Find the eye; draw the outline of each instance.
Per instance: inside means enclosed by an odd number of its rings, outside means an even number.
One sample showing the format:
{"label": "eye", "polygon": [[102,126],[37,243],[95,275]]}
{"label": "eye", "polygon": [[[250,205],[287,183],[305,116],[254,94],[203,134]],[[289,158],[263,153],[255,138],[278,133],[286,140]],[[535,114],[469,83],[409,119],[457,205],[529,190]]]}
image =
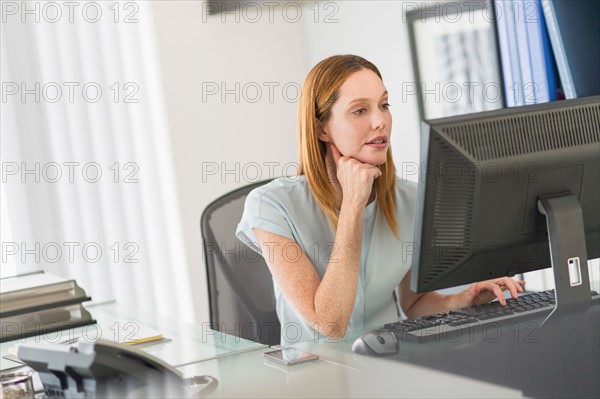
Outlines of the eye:
{"label": "eye", "polygon": [[389,109],[391,105],[389,103],[385,103],[380,106],[380,107],[385,110],[388,110]]}
{"label": "eye", "polygon": [[361,108],[359,109],[351,112],[355,115],[358,116],[359,116],[363,114],[367,111],[366,108]]}

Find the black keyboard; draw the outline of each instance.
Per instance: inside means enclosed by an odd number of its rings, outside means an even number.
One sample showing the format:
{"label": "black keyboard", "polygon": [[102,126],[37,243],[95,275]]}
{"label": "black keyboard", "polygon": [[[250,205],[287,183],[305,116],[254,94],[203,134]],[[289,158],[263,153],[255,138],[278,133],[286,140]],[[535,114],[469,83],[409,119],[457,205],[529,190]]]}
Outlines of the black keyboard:
{"label": "black keyboard", "polygon": [[[523,319],[532,319],[548,315],[555,307],[555,299],[554,290],[544,291],[521,295],[518,299],[508,298],[504,307],[497,301],[486,304],[445,313],[439,313],[416,319],[409,319],[386,324],[383,328],[392,330],[399,340],[413,342],[450,341],[457,341],[462,336],[491,327],[491,323],[500,326],[507,325]],[[600,297],[597,292],[591,291],[592,301],[596,302],[600,301]]]}

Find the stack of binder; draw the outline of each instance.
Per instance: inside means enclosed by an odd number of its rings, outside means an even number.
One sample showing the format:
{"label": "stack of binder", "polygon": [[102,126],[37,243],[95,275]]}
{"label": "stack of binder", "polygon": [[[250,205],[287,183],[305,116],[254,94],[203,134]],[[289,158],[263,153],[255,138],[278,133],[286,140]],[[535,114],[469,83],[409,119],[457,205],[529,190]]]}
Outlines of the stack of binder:
{"label": "stack of binder", "polygon": [[600,2],[587,0],[494,0],[496,15],[496,23],[507,107],[553,101],[564,98],[569,99],[600,94],[600,41],[598,37],[600,26]]}
{"label": "stack of binder", "polygon": [[557,100],[557,91],[551,47],[544,14],[542,10],[541,0],[496,0],[497,14],[497,28],[500,54],[504,84],[506,103],[508,107],[553,101]]}
{"label": "stack of binder", "polygon": [[91,299],[75,280],[68,280],[44,273],[36,273],[28,275],[18,276],[2,279],[0,290],[0,342],[4,342],[37,335],[42,335],[72,328],[96,323],[89,312],[81,304]]}

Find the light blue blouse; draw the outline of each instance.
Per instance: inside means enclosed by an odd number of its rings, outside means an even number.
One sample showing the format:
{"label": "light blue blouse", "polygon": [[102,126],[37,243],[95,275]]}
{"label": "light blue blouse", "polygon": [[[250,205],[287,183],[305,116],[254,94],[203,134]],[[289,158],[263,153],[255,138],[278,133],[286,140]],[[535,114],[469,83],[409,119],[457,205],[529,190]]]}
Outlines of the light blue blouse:
{"label": "light blue blouse", "polygon": [[[364,212],[363,234],[358,287],[355,304],[347,331],[372,328],[399,318],[393,295],[394,290],[410,268],[413,251],[413,230],[416,183],[402,181],[396,177],[396,214],[401,242],[393,235],[382,212],[378,212],[378,206],[376,200],[367,205]],[[298,243],[314,266],[318,274],[322,279],[328,264],[335,238],[331,225],[312,194],[305,176],[279,178],[254,190],[247,196],[244,212],[236,232],[237,237],[245,244],[260,254],[261,250],[252,228],[258,228],[288,238]],[[324,338],[307,323],[274,282],[277,313],[282,326],[281,335],[283,345]],[[292,261],[297,255],[291,247],[285,253]]]}

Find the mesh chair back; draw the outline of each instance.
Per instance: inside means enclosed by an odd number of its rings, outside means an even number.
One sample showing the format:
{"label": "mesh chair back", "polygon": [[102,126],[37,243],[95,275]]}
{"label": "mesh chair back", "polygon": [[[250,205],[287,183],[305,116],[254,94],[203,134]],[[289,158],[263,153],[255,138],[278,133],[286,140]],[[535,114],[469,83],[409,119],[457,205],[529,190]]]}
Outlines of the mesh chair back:
{"label": "mesh chair back", "polygon": [[280,343],[280,324],[275,311],[275,301],[271,275],[263,258],[237,239],[235,231],[243,212],[245,199],[250,191],[270,181],[262,181],[238,189],[219,198],[206,207],[201,217],[201,229],[208,283],[210,308],[211,328],[220,331],[265,344],[276,345]]}

